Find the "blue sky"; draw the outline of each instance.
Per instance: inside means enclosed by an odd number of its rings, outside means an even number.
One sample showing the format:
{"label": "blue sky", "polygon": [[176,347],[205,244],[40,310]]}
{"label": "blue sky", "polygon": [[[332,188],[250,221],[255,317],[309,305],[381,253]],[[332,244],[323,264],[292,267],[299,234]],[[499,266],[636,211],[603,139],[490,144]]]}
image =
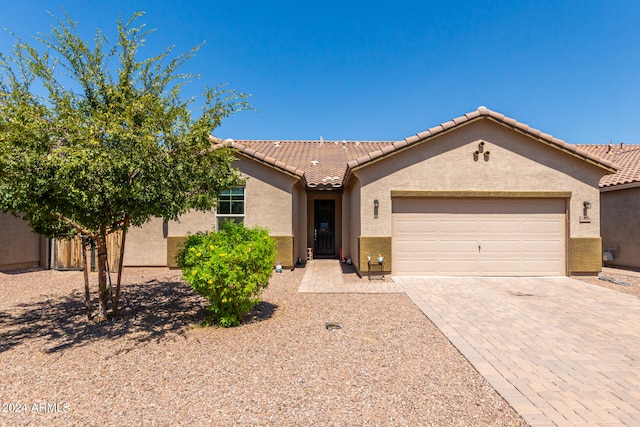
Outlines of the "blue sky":
{"label": "blue sky", "polygon": [[[149,53],[159,52],[171,44],[179,54],[204,41],[198,56],[187,63],[183,70],[201,75],[189,85],[185,94],[199,93],[202,87],[227,83],[229,87],[252,95],[251,102],[258,112],[245,111],[228,118],[214,133],[223,138],[246,139],[319,139],[398,140],[471,111],[482,105],[572,143],[640,143],[640,2],[635,0],[527,1],[332,1],[313,2],[289,1],[48,1],[22,0],[18,2],[3,2],[0,25],[25,38],[50,31],[53,22],[46,10],[62,16],[62,6],[77,23],[82,34],[91,39],[97,27],[112,36],[119,13],[128,18],[135,10],[147,12],[140,22],[157,31],[148,38]],[[13,43],[11,34],[0,32],[0,51],[7,52]]]}

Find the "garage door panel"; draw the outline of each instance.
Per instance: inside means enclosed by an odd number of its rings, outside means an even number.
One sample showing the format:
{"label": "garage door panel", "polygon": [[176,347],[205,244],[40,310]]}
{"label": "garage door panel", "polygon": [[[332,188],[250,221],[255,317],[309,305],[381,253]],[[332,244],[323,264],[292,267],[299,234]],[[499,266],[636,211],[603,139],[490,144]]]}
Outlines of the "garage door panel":
{"label": "garage door panel", "polygon": [[415,261],[419,261],[436,260],[437,258],[437,254],[434,250],[430,252],[405,252],[396,254],[399,258],[399,260]]}
{"label": "garage door panel", "polygon": [[457,220],[441,220],[437,222],[438,227],[436,231],[439,235],[446,234],[467,234],[476,231],[478,226],[477,221],[473,220],[463,219]]}
{"label": "garage door panel", "polygon": [[506,273],[517,274],[521,269],[521,264],[519,260],[483,260],[480,264],[480,273],[487,275],[503,275]]}
{"label": "garage door panel", "polygon": [[398,198],[393,200],[392,213],[411,214],[421,214],[425,212],[459,215],[469,212],[476,214],[528,214],[534,212],[542,214],[556,214],[560,212],[564,212],[565,206],[565,200],[560,198],[556,199],[492,199],[476,198],[472,199],[430,198]]}
{"label": "garage door panel", "polygon": [[521,250],[521,244],[519,241],[509,240],[496,240],[492,241],[481,241],[481,252],[483,255],[490,254],[499,254],[508,255],[516,253]]}
{"label": "garage door panel", "polygon": [[523,233],[534,234],[539,234],[546,233],[555,234],[560,231],[564,228],[564,222],[558,219],[546,220],[541,219],[536,221],[528,220],[522,220],[521,228]]}
{"label": "garage door panel", "polygon": [[450,199],[425,200],[393,199],[393,239],[392,243],[393,257],[393,274],[402,275],[409,273],[417,275],[479,275],[512,276],[535,275],[564,275],[566,271],[566,234],[565,201],[561,199]]}
{"label": "garage door panel", "polygon": [[476,271],[479,267],[479,261],[467,260],[448,260],[441,260],[438,264],[439,273],[437,274],[444,275],[459,275],[463,272],[468,271]]}
{"label": "garage door panel", "polygon": [[524,242],[523,249],[523,253],[540,253],[542,254],[547,253],[556,254],[564,249],[562,245],[560,245],[558,241],[554,240],[544,241],[545,240],[529,241]]}
{"label": "garage door panel", "polygon": [[500,220],[487,220],[482,222],[481,228],[477,231],[484,235],[503,234],[511,234],[519,232],[521,225],[520,221],[514,220],[510,221]]}
{"label": "garage door panel", "polygon": [[[399,231],[413,231],[417,233],[432,233],[437,232],[439,226],[437,221],[433,220],[421,220],[418,215],[413,218],[404,218],[398,221],[397,226]],[[407,214],[408,217],[412,214]]]}
{"label": "garage door panel", "polygon": [[411,250],[405,251],[400,254],[415,253],[435,253],[437,246],[437,240],[427,240],[421,241],[417,240],[415,241],[405,241],[402,243],[406,243],[406,246],[411,248]]}
{"label": "garage door panel", "polygon": [[433,271],[437,269],[436,261],[425,261],[420,263],[416,262],[412,262],[408,260],[400,260],[397,265],[397,268],[405,272],[405,275],[426,275],[429,271]]}
{"label": "garage door panel", "polygon": [[455,241],[457,240],[440,240],[435,242],[439,252],[444,253],[473,253],[477,252],[477,241],[475,240],[471,241],[467,240]]}

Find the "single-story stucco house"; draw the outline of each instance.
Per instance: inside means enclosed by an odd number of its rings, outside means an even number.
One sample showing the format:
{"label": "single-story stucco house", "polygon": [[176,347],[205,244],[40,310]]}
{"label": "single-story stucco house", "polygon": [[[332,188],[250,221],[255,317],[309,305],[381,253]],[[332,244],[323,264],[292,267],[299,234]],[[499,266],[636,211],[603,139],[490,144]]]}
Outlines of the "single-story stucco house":
{"label": "single-story stucco house", "polygon": [[284,266],[292,266],[308,257],[351,259],[360,272],[367,273],[369,254],[375,270],[397,275],[516,276],[546,276],[598,273],[602,265],[602,242],[600,236],[600,200],[599,183],[603,176],[616,172],[614,163],[607,158],[572,145],[484,107],[399,141],[311,141],[223,140],[212,137],[212,145],[231,147],[236,157],[235,165],[246,179],[244,185],[223,193],[217,211],[185,215],[180,221],[165,223],[160,218],[129,232],[124,263],[128,266],[175,266],[176,249],[189,233],[215,228],[221,221],[229,219],[266,227],[278,242],[278,261]]}
{"label": "single-story stucco house", "polygon": [[[174,265],[175,249],[187,233],[208,229],[229,218],[267,227],[279,243],[278,261],[288,267],[309,256],[350,259],[361,272],[367,272],[369,254],[376,268],[397,275],[468,275],[507,276],[564,275],[600,272],[602,263],[599,209],[599,183],[603,176],[616,172],[612,162],[481,106],[475,111],[400,141],[237,141],[213,139],[214,144],[232,147],[237,159],[235,165],[246,178],[246,184],[223,195],[217,212],[191,214],[174,223],[164,224],[158,219],[128,234],[125,265]],[[377,264],[378,255],[385,257],[381,266]]]}
{"label": "single-story stucco house", "polygon": [[640,268],[640,145],[620,143],[621,144],[580,145],[579,147],[599,157],[607,159],[617,165],[618,173],[604,176],[600,181],[601,225],[601,233],[603,241],[603,256],[604,264],[608,266],[618,266],[630,268]]}

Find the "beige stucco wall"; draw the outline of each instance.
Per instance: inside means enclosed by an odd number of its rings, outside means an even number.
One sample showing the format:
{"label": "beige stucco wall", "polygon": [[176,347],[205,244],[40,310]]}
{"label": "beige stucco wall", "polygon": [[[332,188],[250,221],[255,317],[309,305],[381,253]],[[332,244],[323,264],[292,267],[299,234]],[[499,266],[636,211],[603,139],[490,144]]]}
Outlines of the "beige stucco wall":
{"label": "beige stucco wall", "polygon": [[239,158],[234,164],[247,179],[245,191],[245,224],[249,226],[259,225],[268,228],[272,235],[293,235],[293,188],[298,179],[267,166],[254,161],[243,158]]}
{"label": "beige stucco wall", "polygon": [[[245,225],[250,226],[260,225],[268,228],[271,235],[284,236],[292,236],[294,232],[293,214],[294,210],[294,200],[299,203],[300,193],[297,200],[294,196],[294,186],[299,180],[269,167],[246,159],[240,156],[234,164],[246,179],[245,188]],[[190,234],[212,230],[216,228],[216,215],[214,210],[209,212],[192,211],[182,216],[176,221],[170,221],[166,226],[161,218],[155,218],[140,228],[132,228],[127,236],[125,256],[125,266],[167,266],[167,237],[183,236]],[[304,223],[298,227],[306,227]]]}
{"label": "beige stucco wall", "polygon": [[[489,120],[482,120],[461,127],[427,142],[355,171],[354,173],[361,181],[361,200],[364,207],[373,206],[373,199],[379,199],[378,219],[374,218],[373,209],[362,208],[360,220],[363,236],[391,236],[391,190],[471,191],[569,191],[572,195],[569,205],[569,237],[599,237],[599,197],[598,182],[606,172],[599,168]],[[580,223],[579,217],[583,215],[583,201],[589,201],[593,207],[588,211],[591,223]],[[485,141],[484,150],[490,152],[488,159],[483,153],[475,157],[480,141]]]}
{"label": "beige stucco wall", "polygon": [[170,221],[165,224],[162,218],[153,218],[141,227],[134,227],[129,229],[126,240],[124,266],[167,266],[167,236],[182,236],[198,232],[211,230],[215,225],[215,213],[193,211],[182,216],[176,221]]}
{"label": "beige stucco wall", "polygon": [[33,233],[31,229],[24,221],[9,214],[0,213],[0,271],[5,271],[15,269],[36,267],[40,266],[41,237],[37,234]]}
{"label": "beige stucco wall", "polygon": [[603,248],[613,248],[612,252],[614,259],[606,264],[640,268],[640,187],[611,191],[602,191],[601,196],[601,228]]}
{"label": "beige stucco wall", "polygon": [[308,221],[306,209],[307,203],[307,196],[306,189],[302,183],[298,182],[294,187],[293,200],[293,223],[294,245],[294,251],[293,256],[294,260],[306,260],[307,250],[307,242],[306,233]]}
{"label": "beige stucco wall", "polygon": [[133,227],[128,230],[127,236],[125,242],[125,247],[124,266],[162,266],[166,265],[166,232],[168,228],[164,223],[163,218],[154,218],[141,227]]}
{"label": "beige stucco wall", "polygon": [[360,182],[358,178],[353,175],[344,191],[343,198],[343,208],[344,212],[343,217],[343,236],[344,257],[351,258],[353,262],[357,262],[359,244],[358,239],[361,234],[360,219],[361,221],[360,200]]}
{"label": "beige stucco wall", "polygon": [[216,214],[214,210],[208,212],[194,211],[189,212],[183,215],[176,221],[169,221],[167,233],[168,236],[182,236],[199,232],[205,232],[213,230],[216,228]]}

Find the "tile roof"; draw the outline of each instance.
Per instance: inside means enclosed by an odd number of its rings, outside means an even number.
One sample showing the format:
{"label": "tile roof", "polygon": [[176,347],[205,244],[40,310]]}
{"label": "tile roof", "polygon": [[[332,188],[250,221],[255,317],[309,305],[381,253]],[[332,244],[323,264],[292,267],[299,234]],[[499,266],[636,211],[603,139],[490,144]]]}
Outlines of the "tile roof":
{"label": "tile roof", "polygon": [[603,188],[636,183],[640,186],[640,145],[636,144],[628,144],[623,143],[619,144],[589,144],[579,145],[578,147],[589,153],[606,159],[616,164],[618,168],[616,174],[606,175],[600,180],[600,187]]}
{"label": "tile roof", "polygon": [[607,156],[585,150],[537,130],[484,107],[479,107],[477,110],[431,128],[425,131],[398,141],[327,141],[323,140],[315,141],[235,140],[222,140],[212,136],[211,139],[215,146],[229,146],[244,155],[301,178],[306,186],[320,188],[339,188],[346,182],[352,170],[399,151],[426,141],[455,128],[479,119],[487,118],[534,138],[567,153],[599,166],[611,172],[615,172],[615,166]]}
{"label": "tile roof", "polygon": [[242,154],[303,178],[307,186],[320,188],[327,187],[334,188],[342,186],[348,163],[354,159],[366,157],[370,153],[379,151],[385,147],[391,146],[393,142],[377,141],[290,141],[256,140],[225,141],[217,140],[215,141],[235,149]]}

